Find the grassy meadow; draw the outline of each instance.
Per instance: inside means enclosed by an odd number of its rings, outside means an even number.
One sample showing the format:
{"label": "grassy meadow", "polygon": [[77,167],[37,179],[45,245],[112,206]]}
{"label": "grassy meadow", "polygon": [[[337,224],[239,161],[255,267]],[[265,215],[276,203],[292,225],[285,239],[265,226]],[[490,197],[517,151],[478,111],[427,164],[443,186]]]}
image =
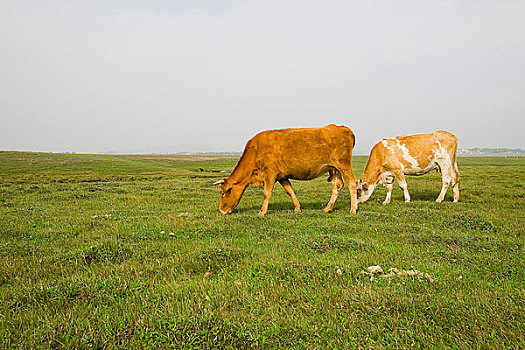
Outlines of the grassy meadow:
{"label": "grassy meadow", "polygon": [[[350,198],[346,185],[332,213],[322,213],[332,191],[325,176],[310,182],[292,181],[303,212],[294,214],[292,202],[277,183],[266,218],[257,215],[262,203],[262,188],[249,187],[233,215],[223,216],[218,212],[219,190],[211,184],[233,169],[238,156],[172,156],[88,155],[0,152],[0,348],[109,348],[183,348],[292,348],[296,349],[407,348],[525,348],[525,158],[460,158],[461,188],[460,203],[452,203],[451,189],[441,205],[434,202],[441,189],[441,174],[434,173],[419,177],[407,177],[412,202],[405,205],[400,188],[394,187],[391,205],[381,205],[387,190],[378,188],[368,203],[359,206],[357,215],[350,215]],[[354,157],[354,172],[361,176],[367,157]],[[365,273],[369,266],[380,265],[386,274]],[[410,273],[387,275],[390,268]]]}

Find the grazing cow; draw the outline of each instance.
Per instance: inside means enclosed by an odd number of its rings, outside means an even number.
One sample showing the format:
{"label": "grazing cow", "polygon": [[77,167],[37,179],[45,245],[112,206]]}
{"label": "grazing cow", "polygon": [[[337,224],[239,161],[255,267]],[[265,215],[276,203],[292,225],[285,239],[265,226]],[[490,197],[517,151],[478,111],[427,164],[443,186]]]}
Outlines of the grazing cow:
{"label": "grazing cow", "polygon": [[300,212],[300,205],[291,186],[290,179],[303,180],[311,180],[329,172],[329,180],[332,184],[332,195],[329,202],[324,211],[331,212],[343,185],[342,178],[347,183],[351,196],[351,213],[355,214],[357,209],[357,201],[356,178],[352,169],[352,153],[355,142],[355,136],[349,128],[343,126],[330,125],[320,128],[285,129],[264,131],[258,134],[248,141],[241,157],[235,168],[228,178],[216,182],[215,185],[220,185],[220,213],[229,215],[238,204],[245,190],[250,183],[256,186],[264,185],[264,200],[259,215],[263,216],[267,213],[269,199],[272,193],[275,182],[278,181],[292,199],[296,212]]}
{"label": "grazing cow", "polygon": [[362,179],[358,179],[358,203],[364,203],[372,194],[376,186],[381,183],[387,187],[387,195],[383,204],[390,203],[394,177],[404,193],[405,202],[410,202],[410,197],[404,175],[422,175],[434,170],[440,171],[442,175],[442,190],[435,202],[441,202],[444,198],[450,183],[453,188],[454,202],[459,201],[459,174],[456,161],[457,139],[455,135],[445,131],[437,131],[433,133],[419,134],[383,139],[372,148]]}

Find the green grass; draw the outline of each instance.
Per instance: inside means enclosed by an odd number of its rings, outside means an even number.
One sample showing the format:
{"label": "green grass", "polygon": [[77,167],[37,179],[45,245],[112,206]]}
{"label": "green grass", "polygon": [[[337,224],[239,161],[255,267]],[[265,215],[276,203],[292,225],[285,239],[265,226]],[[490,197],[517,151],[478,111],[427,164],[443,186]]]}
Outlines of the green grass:
{"label": "green grass", "polygon": [[[395,187],[390,206],[380,205],[387,191],[381,188],[352,216],[346,187],[332,214],[322,213],[332,191],[325,177],[309,182],[293,182],[303,213],[295,214],[291,201],[279,185],[275,189],[266,218],[256,216],[262,203],[262,189],[249,187],[234,214],[225,217],[218,212],[218,189],[210,184],[225,175],[211,170],[232,170],[237,158],[113,156],[0,152],[0,348],[9,348],[319,348],[525,348],[525,200],[525,158],[460,158],[461,200],[455,205],[449,192],[444,203],[434,203],[442,185],[439,174],[407,178],[412,203],[404,204],[401,190]],[[371,265],[428,273],[433,279],[411,277],[373,278],[361,272]],[[355,174],[361,175],[367,157],[354,157]]]}

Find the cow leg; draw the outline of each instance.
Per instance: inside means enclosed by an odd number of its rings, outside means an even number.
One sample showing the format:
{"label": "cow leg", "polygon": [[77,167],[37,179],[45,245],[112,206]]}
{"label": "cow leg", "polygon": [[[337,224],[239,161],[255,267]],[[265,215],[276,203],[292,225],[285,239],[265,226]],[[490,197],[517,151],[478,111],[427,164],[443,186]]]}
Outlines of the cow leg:
{"label": "cow leg", "polygon": [[352,214],[356,214],[357,210],[357,180],[353,172],[351,165],[350,165],[343,168],[339,167],[337,167],[348,186],[351,198],[351,209],[350,213]]}
{"label": "cow leg", "polygon": [[452,184],[453,188],[454,199],[453,202],[458,202],[459,200],[459,184],[460,176],[459,172],[457,168],[457,163],[454,163],[454,167],[453,172],[454,176]]}
{"label": "cow leg", "polygon": [[459,200],[459,182],[455,182],[453,185],[453,193],[454,197],[453,202],[458,202]]}
{"label": "cow leg", "polygon": [[401,172],[394,172],[394,175],[397,180],[400,187],[403,190],[405,202],[407,203],[410,202],[411,199],[409,194],[407,185],[405,177],[403,173]]}
{"label": "cow leg", "polygon": [[393,187],[393,183],[388,183],[385,185],[387,189],[387,194],[385,199],[383,203],[381,204],[385,205],[389,204],[391,200],[391,196]]}
{"label": "cow leg", "polygon": [[332,173],[332,170],[330,173],[330,181],[332,184],[332,194],[328,204],[327,205],[324,209],[323,212],[328,213],[332,211],[336,201],[337,201],[338,197],[343,186],[343,182],[341,178],[341,175],[337,172]]}
{"label": "cow leg", "polygon": [[391,196],[393,187],[394,177],[392,174],[389,174],[384,177],[384,182],[387,189],[387,194],[385,199],[383,203],[381,204],[385,205],[389,204],[391,200]]}
{"label": "cow leg", "polygon": [[285,180],[279,180],[279,182],[289,196],[290,196],[295,208],[294,210],[295,212],[299,212],[301,211],[300,206],[300,204],[294,192],[291,184],[289,180],[287,179],[283,179]]}
{"label": "cow leg", "polygon": [[259,213],[260,216],[264,216],[266,213],[268,209],[269,200],[273,191],[274,183],[275,183],[275,179],[273,179],[270,181],[265,180],[264,183],[264,190],[263,192],[264,198],[262,207]]}
{"label": "cow leg", "polygon": [[442,169],[442,189],[437,199],[436,200],[437,203],[441,203],[443,201],[449,186],[452,181],[453,183],[454,175],[455,175],[453,171],[452,167],[445,167],[443,168]]}

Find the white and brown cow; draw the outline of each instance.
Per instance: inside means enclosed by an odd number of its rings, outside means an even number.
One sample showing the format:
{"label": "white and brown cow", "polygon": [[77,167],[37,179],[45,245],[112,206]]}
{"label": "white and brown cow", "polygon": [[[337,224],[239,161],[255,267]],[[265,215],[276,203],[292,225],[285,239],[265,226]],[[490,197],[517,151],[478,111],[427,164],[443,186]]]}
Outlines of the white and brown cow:
{"label": "white and brown cow", "polygon": [[434,170],[440,171],[442,175],[442,190],[435,202],[441,202],[444,198],[450,184],[453,188],[454,202],[459,201],[459,174],[456,161],[457,139],[455,135],[445,131],[437,131],[433,133],[417,134],[384,139],[378,142],[372,149],[362,178],[358,180],[358,203],[362,203],[368,200],[379,183],[387,187],[387,195],[383,204],[389,204],[395,177],[404,193],[405,202],[411,201],[404,175],[422,175]]}

